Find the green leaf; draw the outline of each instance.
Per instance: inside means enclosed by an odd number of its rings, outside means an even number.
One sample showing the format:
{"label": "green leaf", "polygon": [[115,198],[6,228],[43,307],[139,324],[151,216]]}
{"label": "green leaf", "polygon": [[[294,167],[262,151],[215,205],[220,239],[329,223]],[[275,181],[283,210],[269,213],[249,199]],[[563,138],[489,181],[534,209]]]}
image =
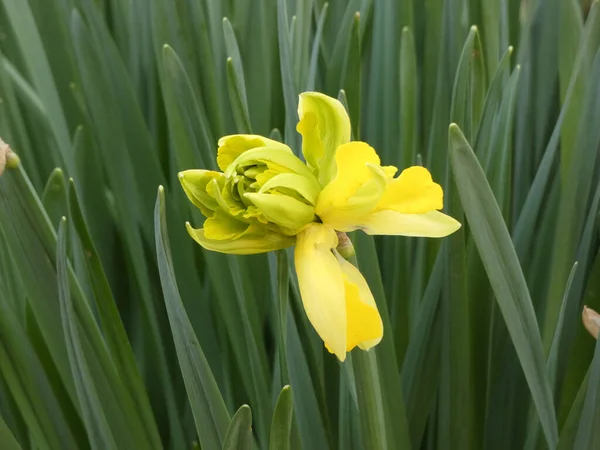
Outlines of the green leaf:
{"label": "green leaf", "polygon": [[129,340],[114,299],[110,286],[83,216],[73,180],[69,181],[69,207],[71,216],[85,255],[90,284],[95,297],[95,303],[102,325],[105,340],[125,385],[127,390],[131,392],[137,411],[140,415],[144,426],[144,431],[154,448],[161,448],[160,438],[147,394],[144,388],[144,382],[140,375]]}
{"label": "green leaf", "polygon": [[409,28],[405,27],[402,32],[400,51],[400,119],[401,141],[400,154],[401,152],[400,168],[407,168],[415,163],[418,141],[418,82],[417,59],[413,34]]}
{"label": "green leaf", "polygon": [[69,133],[62,106],[47,56],[45,52],[41,36],[38,30],[30,7],[28,2],[9,0],[3,0],[3,5],[17,40],[20,51],[34,86],[48,113],[48,120],[50,124],[56,145],[50,147],[51,151],[60,150],[60,156],[56,155],[58,160],[66,165],[69,171],[73,170],[72,148]]}
{"label": "green leaf", "polygon": [[517,353],[533,398],[547,443],[550,448],[555,448],[558,437],[556,418],[549,379],[546,371],[542,343],[529,292],[507,229],[490,187],[474,153],[459,128],[454,124],[449,128],[450,151],[452,167],[463,207],[474,239]]}
{"label": "green leaf", "polygon": [[428,419],[434,408],[438,386],[441,377],[439,366],[441,339],[441,316],[439,302],[444,276],[444,248],[442,247],[437,257],[416,317],[416,323],[411,333],[409,343],[402,368],[402,385],[406,403],[406,413],[409,423],[409,428],[413,445],[422,441]]}
{"label": "green leaf", "polygon": [[202,104],[199,102],[188,75],[179,57],[170,46],[165,45],[162,52],[164,100],[178,169],[187,169],[199,167],[216,169],[215,153],[213,149],[214,143]]}
{"label": "green leaf", "polygon": [[230,417],[215,380],[194,332],[180,297],[175,278],[166,225],[164,190],[161,185],[158,191],[154,217],[157,255],[161,282],[166,307],[181,370],[192,409],[200,442],[203,448],[221,448],[225,440],[225,436],[230,422]]}
{"label": "green leaf", "polygon": [[306,91],[314,91],[315,89],[316,81],[320,46],[324,27],[327,16],[327,12],[329,8],[329,3],[325,2],[320,12],[317,26],[314,37],[310,60],[310,64],[308,74],[308,79],[306,87]]}
{"label": "green leaf", "polygon": [[244,74],[241,57],[234,31],[228,19],[224,17],[223,22],[223,29],[227,54],[228,54],[227,63],[227,79],[232,109],[239,133],[250,134],[252,129],[249,113]]}
{"label": "green leaf", "polygon": [[[586,398],[589,381],[590,372],[589,369],[580,385],[575,399],[572,405],[567,418],[561,430],[559,441],[557,446],[557,450],[570,450],[574,448],[575,442],[579,427],[582,413]],[[590,339],[589,335],[585,335],[587,339]]]}
{"label": "green leaf", "polygon": [[241,88],[243,81],[243,74],[241,79],[236,67],[234,60],[229,56],[226,63],[227,67],[227,78],[230,97],[230,101],[237,128],[237,132],[243,134],[251,134],[252,130],[249,114],[244,100],[245,88]]}
{"label": "green leaf", "polygon": [[109,426],[84,353],[80,338],[70,293],[67,271],[66,249],[67,243],[66,230],[67,222],[63,216],[59,226],[57,249],[57,268],[58,288],[62,321],[68,355],[84,422],[87,430],[91,445],[93,449],[117,448],[112,432]]}
{"label": "green leaf", "polygon": [[[362,366],[358,368],[369,383],[369,378],[377,374],[377,380],[373,379],[373,390],[364,400],[372,406],[379,408],[379,400],[371,395],[377,395],[377,389],[380,389],[383,403],[383,417],[385,421],[385,434],[386,444],[389,449],[410,449],[410,439],[401,382],[394,345],[393,332],[384,331],[384,337],[377,347],[368,353],[373,353],[377,356],[369,356],[369,360],[358,361]],[[382,280],[373,237],[362,233],[357,233],[354,243],[360,269],[365,277],[374,296],[383,322],[384,330],[393,330],[389,317]],[[379,427],[379,425],[367,422],[363,423],[361,412],[361,424],[365,426]],[[377,363],[377,369],[372,366],[374,359]],[[357,395],[360,388],[357,379]]]}
{"label": "green leaf", "polygon": [[291,387],[288,385],[283,387],[278,397],[273,416],[271,425],[269,446],[269,450],[289,450],[293,415],[293,397]]}
{"label": "green leaf", "polygon": [[298,140],[295,129],[297,120],[297,106],[298,102],[297,95],[297,87],[294,80],[291,48],[289,36],[289,28],[287,6],[287,1],[283,0],[277,0],[277,23],[280,63],[281,74],[285,112],[285,124],[284,135],[285,141],[297,154],[300,150],[298,146]]}
{"label": "green leaf", "polygon": [[6,450],[21,450],[21,447],[6,424],[2,417],[0,417],[0,442],[2,442],[3,448]]}
{"label": "green leaf", "polygon": [[282,385],[287,384],[289,379],[287,363],[287,351],[286,346],[287,326],[287,322],[289,298],[289,266],[286,249],[277,251],[277,303],[276,307],[277,311],[277,340],[279,360],[279,368]]}
{"label": "green leaf", "polygon": [[600,446],[600,431],[597,426],[600,416],[600,341],[597,341],[593,360],[590,369],[589,381],[587,385],[587,391],[585,396],[585,400],[581,414],[579,425],[573,448],[594,450]]}
{"label": "green leaf", "polygon": [[59,219],[67,213],[67,202],[66,183],[62,169],[56,168],[51,174],[46,184],[42,198],[42,202],[47,213],[55,227],[58,227]]}
{"label": "green leaf", "polygon": [[223,445],[223,450],[252,450],[252,415],[250,407],[247,405],[242,405],[233,417],[226,433]]}
{"label": "green leaf", "polygon": [[360,44],[361,40],[360,31],[360,15],[358,12],[354,15],[351,29],[348,50],[345,59],[342,77],[341,88],[345,91],[347,98],[347,108],[351,121],[353,140],[360,140],[360,119],[361,97],[361,49]]}

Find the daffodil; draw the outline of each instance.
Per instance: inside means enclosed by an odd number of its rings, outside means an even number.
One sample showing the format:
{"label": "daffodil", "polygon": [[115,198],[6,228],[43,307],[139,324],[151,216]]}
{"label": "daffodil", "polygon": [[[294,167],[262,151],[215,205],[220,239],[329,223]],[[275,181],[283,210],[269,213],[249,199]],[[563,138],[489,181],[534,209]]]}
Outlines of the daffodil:
{"label": "daffodil", "polygon": [[191,202],[198,207],[206,218],[202,229],[194,229],[187,223],[188,233],[203,247],[209,250],[233,254],[249,254],[266,252],[295,245],[294,259],[302,300],[307,316],[328,350],[344,361],[347,353],[356,347],[367,350],[379,343],[383,336],[383,325],[373,296],[361,272],[340,254],[339,237],[345,232],[360,230],[372,235],[392,235],[434,237],[445,237],[461,227],[456,220],[439,211],[443,206],[443,189],[434,182],[428,170],[419,166],[407,168],[396,177],[397,169],[391,166],[382,166],[376,151],[365,142],[351,142],[350,120],[342,104],[335,99],[319,93],[308,92],[300,95],[298,132],[302,135],[303,162],[284,144],[257,135],[235,135],[222,138],[219,142],[217,162],[221,172],[205,170],[187,170],[179,174],[180,181]]}

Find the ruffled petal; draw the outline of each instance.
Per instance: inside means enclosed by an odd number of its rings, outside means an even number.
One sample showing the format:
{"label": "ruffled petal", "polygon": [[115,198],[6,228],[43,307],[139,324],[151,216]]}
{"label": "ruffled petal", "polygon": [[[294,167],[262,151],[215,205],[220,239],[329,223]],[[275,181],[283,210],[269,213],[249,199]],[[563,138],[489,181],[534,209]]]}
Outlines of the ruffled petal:
{"label": "ruffled petal", "polygon": [[292,197],[284,195],[253,193],[245,193],[245,197],[251,201],[260,211],[268,221],[276,224],[291,230],[298,230],[314,220],[314,207],[306,204]]}
{"label": "ruffled petal", "polygon": [[401,235],[406,236],[438,238],[448,236],[460,228],[461,224],[453,218],[438,211],[432,211],[422,214],[405,214],[390,210],[385,210],[381,211],[377,211],[367,215],[357,222],[356,227],[371,235]]}
{"label": "ruffled petal", "polygon": [[380,161],[374,149],[364,142],[352,142],[338,147],[335,158],[337,170],[335,178],[322,190],[317,201],[316,212],[324,223],[340,231],[351,231],[358,219],[374,209],[386,189],[389,177],[385,170],[379,165]]}
{"label": "ruffled petal", "polygon": [[421,214],[431,211],[438,210],[443,208],[443,192],[441,186],[433,181],[430,173],[426,168],[419,166],[413,166],[402,171],[399,177],[390,181],[386,189],[377,206],[377,210],[389,209],[406,214]]}
{"label": "ruffled petal", "polygon": [[207,185],[215,178],[223,176],[220,172],[205,170],[187,170],[179,173],[178,178],[188,198],[195,206],[199,208],[205,217],[210,217],[218,206],[217,202],[212,196],[207,193]]}
{"label": "ruffled petal", "polygon": [[307,163],[318,175],[319,182],[324,186],[335,176],[334,158],[337,147],[350,141],[351,133],[350,121],[344,106],[336,99],[317,92],[307,92],[300,95],[298,110],[299,120],[297,131],[303,136],[302,147],[303,154]]}
{"label": "ruffled petal", "polygon": [[218,141],[217,164],[222,171],[226,171],[233,161],[243,153],[254,148],[266,147],[291,151],[285,144],[257,135],[238,135],[231,135],[223,137]]}
{"label": "ruffled petal", "polygon": [[338,357],[343,362],[346,356],[346,306],[344,276],[339,263],[332,251],[337,246],[338,240],[334,230],[321,224],[314,223],[308,227],[297,236],[294,258],[303,305],[309,320],[328,349]]}

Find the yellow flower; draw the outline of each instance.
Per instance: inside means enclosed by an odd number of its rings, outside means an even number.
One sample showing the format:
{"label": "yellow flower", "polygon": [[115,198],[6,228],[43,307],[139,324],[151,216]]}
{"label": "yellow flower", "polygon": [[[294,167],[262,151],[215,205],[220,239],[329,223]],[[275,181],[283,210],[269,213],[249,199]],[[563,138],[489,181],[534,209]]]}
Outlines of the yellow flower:
{"label": "yellow flower", "polygon": [[235,135],[222,138],[219,142],[217,161],[222,172],[192,170],[180,172],[180,180],[187,195],[207,218],[202,229],[194,229],[187,223],[188,232],[204,248],[225,253],[246,254],[266,252],[295,245],[294,259],[304,308],[310,321],[330,352],[344,362],[347,353],[357,346],[365,351],[377,344],[383,337],[383,327],[376,303],[364,278],[356,267],[338,253],[338,232],[362,230],[368,234],[434,237],[445,237],[461,227],[456,220],[438,211],[443,208],[443,191],[433,180],[427,169],[417,166],[406,169],[395,179],[397,168],[382,165],[376,151],[365,142],[350,142],[350,122],[344,107],[339,101],[319,93],[309,92],[300,95],[298,131],[303,137],[302,151],[306,164],[296,157],[286,145],[255,135]]}

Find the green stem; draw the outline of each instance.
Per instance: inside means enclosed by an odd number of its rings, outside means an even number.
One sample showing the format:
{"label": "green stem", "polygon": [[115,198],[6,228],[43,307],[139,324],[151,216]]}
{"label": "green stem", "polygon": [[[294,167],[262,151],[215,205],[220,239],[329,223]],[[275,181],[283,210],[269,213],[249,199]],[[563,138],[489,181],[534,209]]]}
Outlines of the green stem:
{"label": "green stem", "polygon": [[[361,428],[362,437],[365,449],[374,450],[387,450],[387,445],[384,410],[377,360],[377,356],[374,350],[368,351],[357,349],[350,355],[352,359]],[[353,245],[345,233],[338,232],[339,245],[337,251],[350,263],[358,267],[357,260]]]}
{"label": "green stem", "polygon": [[277,285],[278,293],[277,303],[278,323],[278,350],[280,369],[280,377],[282,386],[289,384],[286,354],[286,328],[287,312],[289,297],[289,280],[288,257],[285,249],[277,251]]}

